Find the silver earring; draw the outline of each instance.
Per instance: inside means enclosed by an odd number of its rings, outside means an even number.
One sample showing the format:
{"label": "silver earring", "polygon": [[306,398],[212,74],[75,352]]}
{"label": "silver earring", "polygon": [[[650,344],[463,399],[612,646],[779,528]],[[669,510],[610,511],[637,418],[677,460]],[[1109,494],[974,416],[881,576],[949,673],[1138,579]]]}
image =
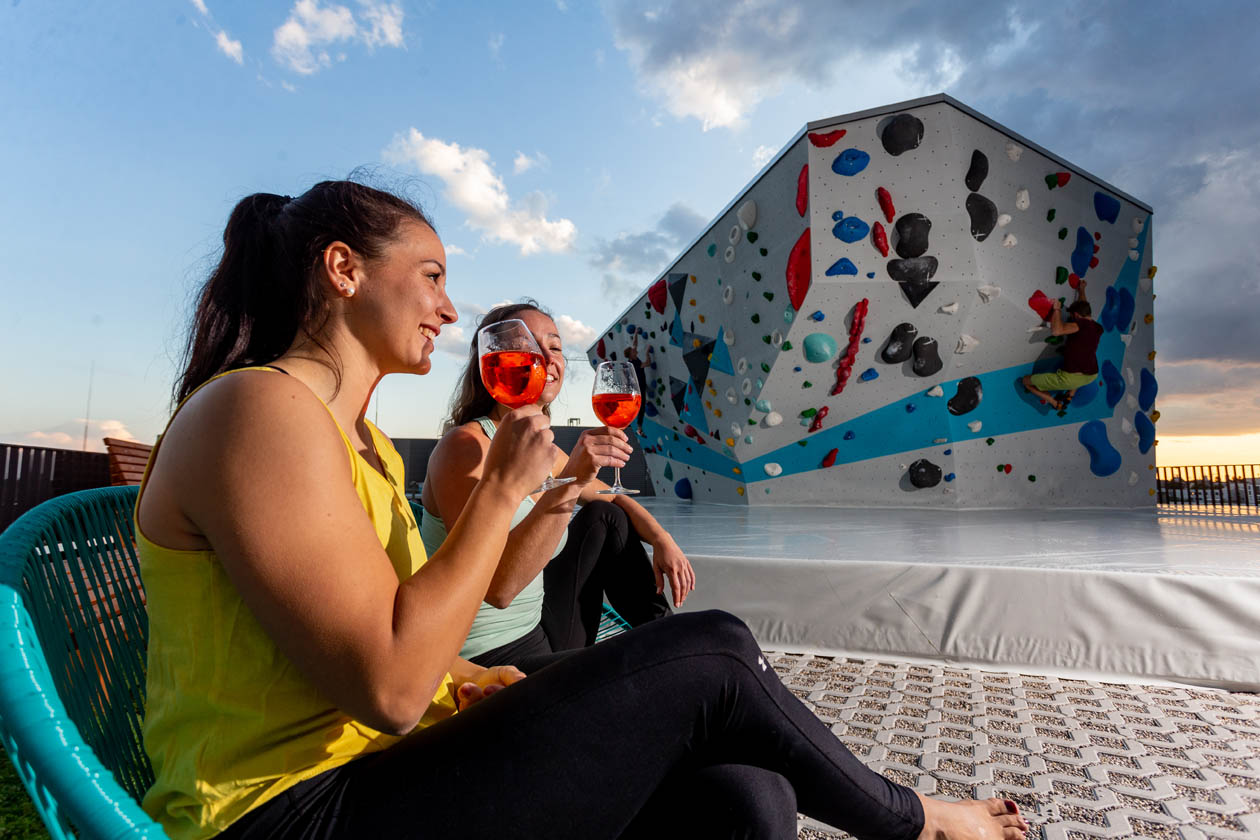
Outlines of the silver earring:
{"label": "silver earring", "polygon": [[347,297],[352,297],[355,293],[355,287],[349,287],[345,293]]}

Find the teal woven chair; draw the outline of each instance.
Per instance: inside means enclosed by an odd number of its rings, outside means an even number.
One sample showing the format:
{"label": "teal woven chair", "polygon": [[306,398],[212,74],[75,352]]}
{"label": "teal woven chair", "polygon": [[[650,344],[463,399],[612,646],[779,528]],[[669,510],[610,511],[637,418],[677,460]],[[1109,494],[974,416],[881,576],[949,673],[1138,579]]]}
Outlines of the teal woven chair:
{"label": "teal woven chair", "polygon": [[0,536],[0,740],[53,838],[165,838],[161,829],[137,804],[154,774],[141,744],[140,725],[144,701],[148,623],[135,548],[132,516],[137,486],[91,489],[50,499],[17,519]]}

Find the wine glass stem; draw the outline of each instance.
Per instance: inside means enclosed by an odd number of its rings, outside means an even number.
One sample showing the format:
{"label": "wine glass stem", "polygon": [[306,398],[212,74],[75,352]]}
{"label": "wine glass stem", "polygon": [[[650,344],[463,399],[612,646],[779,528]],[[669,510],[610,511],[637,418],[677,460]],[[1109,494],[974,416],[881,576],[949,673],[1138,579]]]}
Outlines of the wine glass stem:
{"label": "wine glass stem", "polygon": [[620,481],[620,467],[616,466],[614,469],[614,489],[623,489]]}

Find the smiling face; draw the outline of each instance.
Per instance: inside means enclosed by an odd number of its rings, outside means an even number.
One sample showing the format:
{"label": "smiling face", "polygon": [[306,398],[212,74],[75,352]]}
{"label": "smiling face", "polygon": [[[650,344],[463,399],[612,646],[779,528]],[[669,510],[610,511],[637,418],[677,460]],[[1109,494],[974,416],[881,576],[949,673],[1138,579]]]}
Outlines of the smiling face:
{"label": "smiling face", "polygon": [[363,263],[362,276],[348,318],[358,326],[357,332],[384,372],[408,372],[422,374],[429,372],[435,341],[443,325],[453,323],[458,316],[446,292],[445,249],[433,229],[414,220],[404,220],[380,258]]}
{"label": "smiling face", "polygon": [[547,383],[538,401],[539,406],[547,405],[554,401],[562,388],[565,370],[562,342],[554,321],[542,313],[535,310],[526,310],[514,316],[522,320],[530,330],[543,355],[547,373]]}

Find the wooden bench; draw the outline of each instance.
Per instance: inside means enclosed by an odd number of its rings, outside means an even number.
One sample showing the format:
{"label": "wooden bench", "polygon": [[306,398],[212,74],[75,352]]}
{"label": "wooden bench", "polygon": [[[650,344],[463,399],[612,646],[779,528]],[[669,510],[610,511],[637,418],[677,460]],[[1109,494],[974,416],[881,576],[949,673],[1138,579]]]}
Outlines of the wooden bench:
{"label": "wooden bench", "polygon": [[108,451],[111,486],[139,485],[143,477],[153,445],[127,440],[105,437],[104,442]]}

